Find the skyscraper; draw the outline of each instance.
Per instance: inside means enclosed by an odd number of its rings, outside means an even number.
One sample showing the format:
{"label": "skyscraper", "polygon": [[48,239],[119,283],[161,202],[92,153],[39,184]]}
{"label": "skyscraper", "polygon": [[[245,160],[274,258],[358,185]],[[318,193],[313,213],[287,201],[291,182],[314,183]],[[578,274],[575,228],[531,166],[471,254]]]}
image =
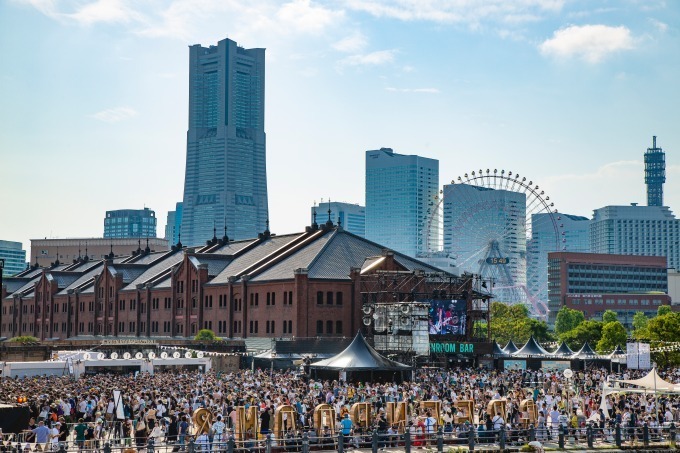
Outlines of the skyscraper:
{"label": "skyscraper", "polygon": [[179,235],[183,214],[183,202],[176,202],[176,209],[173,211],[168,211],[166,224],[165,231],[165,239],[168,240],[171,245],[177,244],[179,241]]}
{"label": "skyscraper", "polygon": [[526,283],[526,197],[524,193],[465,184],[444,185],[444,251],[453,254],[459,271],[474,273],[493,280],[494,292],[499,300],[510,303],[524,302],[525,296],[522,288]]}
{"label": "skyscraper", "polygon": [[221,231],[226,222],[229,237],[233,239],[250,238],[265,230],[268,217],[268,206],[266,172],[266,138],[264,127],[265,49],[247,49],[240,47],[232,40],[224,39],[215,46],[205,47],[194,45],[190,47],[189,94],[189,126],[187,136],[187,152],[181,235],[182,243],[189,245],[199,245],[212,238],[214,226]]}
{"label": "skyscraper", "polygon": [[668,207],[658,206],[640,206],[633,204],[629,206],[608,206],[594,210],[593,218],[590,227],[591,253],[654,256],[667,256],[668,268],[680,268],[680,247],[677,243],[680,239],[680,220],[675,217]]}
{"label": "skyscraper", "polygon": [[365,237],[365,207],[358,204],[331,201],[327,202],[322,201],[319,205],[311,207],[312,218],[312,222],[322,223],[326,222],[329,218],[328,210],[330,210],[330,220],[335,224],[339,224],[347,231],[361,237]]}
{"label": "skyscraper", "polygon": [[531,295],[539,301],[548,305],[553,320],[560,306],[549,306],[548,291],[548,253],[564,251],[586,253],[590,251],[589,238],[589,230],[590,220],[586,217],[560,213],[539,213],[531,215],[531,237],[527,245],[527,287]]}
{"label": "skyscraper", "polygon": [[644,156],[645,166],[645,183],[647,186],[647,206],[663,206],[663,185],[665,182],[665,154],[661,148],[657,148],[656,143],[656,136],[653,136],[653,144],[652,148],[648,148]]}
{"label": "skyscraper", "polygon": [[436,237],[432,236],[430,247],[426,244],[427,230],[436,212],[436,199],[439,189],[439,164],[438,160],[412,155],[402,155],[394,153],[389,147],[366,151],[366,238],[413,257],[430,249],[437,250]]}
{"label": "skyscraper", "polygon": [[150,237],[156,237],[156,231],[157,221],[154,211],[147,208],[141,210],[127,209],[106,211],[106,216],[104,222],[104,238],[127,238]]}
{"label": "skyscraper", "polygon": [[2,270],[0,270],[4,276],[8,277],[16,274],[22,271],[26,268],[26,251],[22,249],[22,243],[19,242],[0,240],[0,259],[4,259],[4,266]]}

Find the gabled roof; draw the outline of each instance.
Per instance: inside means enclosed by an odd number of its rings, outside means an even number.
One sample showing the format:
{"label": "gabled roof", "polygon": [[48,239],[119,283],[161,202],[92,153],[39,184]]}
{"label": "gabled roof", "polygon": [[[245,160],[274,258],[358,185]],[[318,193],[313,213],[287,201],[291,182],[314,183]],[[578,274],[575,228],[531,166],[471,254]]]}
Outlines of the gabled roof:
{"label": "gabled roof", "polygon": [[519,348],[516,346],[512,340],[510,340],[507,345],[502,350],[508,354],[512,354],[518,351]]}
{"label": "gabled roof", "polygon": [[617,345],[615,349],[610,353],[608,357],[611,358],[615,356],[625,355],[626,354],[623,350],[620,345]]}
{"label": "gabled roof", "polygon": [[515,356],[548,356],[549,354],[544,348],[537,343],[532,335],[524,346],[516,352],[511,355]]}
{"label": "gabled roof", "polygon": [[133,281],[137,278],[148,269],[148,266],[135,262],[134,264],[112,264],[106,267],[112,275],[120,274],[122,277],[123,284],[126,285]]}
{"label": "gabled roof", "polygon": [[233,255],[237,253],[250,244],[258,240],[249,239],[247,240],[242,240],[229,242],[210,253],[217,255]]}
{"label": "gabled roof", "polygon": [[573,354],[571,358],[576,359],[581,359],[594,358],[598,357],[598,355],[591,347],[588,342],[586,342],[579,351]]}
{"label": "gabled roof", "polygon": [[574,354],[574,351],[571,350],[565,342],[562,342],[560,346],[553,352],[552,351],[551,355],[558,356],[563,356],[565,357],[570,356]]}
{"label": "gabled roof", "polygon": [[306,233],[296,233],[287,235],[275,236],[271,236],[263,240],[256,246],[247,251],[241,255],[236,256],[226,267],[226,268],[215,277],[210,284],[223,284],[228,282],[230,276],[236,276],[240,277],[244,271],[276,252],[283,247],[304,235]]}
{"label": "gabled roof", "polygon": [[122,291],[136,290],[138,284],[143,284],[171,268],[173,266],[183,260],[183,251],[177,250],[168,254],[162,259],[156,262],[150,267],[145,267],[147,268],[126,286],[122,288]]}
{"label": "gabled roof", "polygon": [[63,271],[50,271],[45,274],[47,279],[51,281],[55,281],[57,284],[57,288],[61,290],[61,289],[65,288],[78,279],[81,274],[77,272]]}
{"label": "gabled roof", "polygon": [[69,290],[73,290],[77,288],[83,287],[84,285],[91,284],[91,280],[102,272],[103,268],[103,261],[100,260],[95,262],[96,266],[90,266],[86,272],[82,274],[75,280],[69,285],[62,289],[58,294],[63,295],[67,294]]}
{"label": "gabled roof", "polygon": [[492,354],[493,356],[502,357],[509,356],[509,354],[504,351],[494,339],[492,350]]}
{"label": "gabled roof", "polygon": [[351,344],[344,350],[338,354],[330,358],[311,364],[311,368],[322,369],[328,369],[352,371],[369,370],[409,370],[411,367],[389,359],[381,355],[372,347],[367,343],[360,331],[355,337]]}
{"label": "gabled roof", "polygon": [[206,264],[208,267],[208,276],[213,277],[219,274],[233,259],[231,256],[225,255],[221,255],[202,254],[198,255],[194,255],[189,258],[196,267],[201,264]]}
{"label": "gabled roof", "polygon": [[2,281],[3,285],[6,286],[8,294],[10,294],[16,291],[27,283],[29,280],[28,278],[18,277],[5,277]]}

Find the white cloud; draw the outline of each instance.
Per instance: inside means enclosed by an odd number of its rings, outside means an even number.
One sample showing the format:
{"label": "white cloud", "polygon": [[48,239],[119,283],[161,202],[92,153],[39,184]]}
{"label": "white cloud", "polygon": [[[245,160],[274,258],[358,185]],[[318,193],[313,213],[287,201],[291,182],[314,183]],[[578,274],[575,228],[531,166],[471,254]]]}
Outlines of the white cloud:
{"label": "white cloud", "polygon": [[358,52],[362,51],[367,45],[367,40],[365,36],[360,31],[356,31],[348,36],[342,39],[333,45],[333,48],[341,52],[345,52],[349,53]]}
{"label": "white cloud", "polygon": [[386,50],[376,51],[365,54],[359,54],[351,55],[339,61],[341,66],[371,66],[380,65],[393,62],[396,52],[395,48],[390,50]]}
{"label": "white cloud", "polygon": [[293,31],[317,33],[322,31],[327,27],[344,18],[344,12],[341,10],[333,10],[312,4],[310,0],[294,0],[291,2],[283,5],[278,11],[276,15],[277,19],[282,22],[288,27],[292,27]]}
{"label": "white cloud", "polygon": [[55,0],[13,0],[16,2],[25,4],[31,6],[36,9],[43,14],[47,16],[55,18],[57,15],[57,10]]}
{"label": "white cloud", "polygon": [[577,26],[573,25],[555,31],[552,38],[548,39],[539,45],[539,50],[543,55],[561,58],[579,58],[590,63],[598,63],[608,55],[634,48],[635,42],[629,29],[624,26],[615,27],[603,25],[591,25]]}
{"label": "white cloud", "polygon": [[74,20],[83,25],[90,25],[101,22],[104,23],[127,23],[141,20],[142,16],[128,5],[124,0],[99,0],[85,5],[79,8],[75,13],[69,14],[65,14],[64,17]]}
{"label": "white cloud", "polygon": [[482,21],[526,22],[538,20],[542,14],[558,12],[563,8],[564,0],[488,0],[482,1],[448,0],[346,0],[345,4],[347,8],[368,13],[377,17],[384,17],[407,21],[429,21],[441,23],[464,23],[472,27]]}
{"label": "white cloud", "polygon": [[649,21],[659,32],[664,33],[668,30],[668,24],[667,24],[656,19],[650,18]]}
{"label": "white cloud", "polygon": [[116,107],[118,108],[107,109],[96,113],[90,116],[98,120],[109,123],[115,123],[132,118],[138,115],[138,112],[132,108],[128,107]]}
{"label": "white cloud", "polygon": [[409,93],[421,93],[436,94],[440,93],[440,90],[436,88],[414,88],[416,89],[409,88],[405,88],[385,87],[386,91],[394,92]]}

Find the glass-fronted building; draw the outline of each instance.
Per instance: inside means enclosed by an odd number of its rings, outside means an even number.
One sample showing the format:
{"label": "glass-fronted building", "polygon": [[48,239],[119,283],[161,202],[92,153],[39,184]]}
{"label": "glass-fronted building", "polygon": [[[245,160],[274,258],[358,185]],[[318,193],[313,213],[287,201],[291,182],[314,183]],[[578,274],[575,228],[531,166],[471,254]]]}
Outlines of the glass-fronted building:
{"label": "glass-fronted building", "polygon": [[428,235],[427,230],[435,220],[437,199],[439,190],[439,164],[438,160],[412,155],[395,154],[391,148],[382,148],[378,150],[370,150],[366,152],[366,238],[394,250],[413,257],[431,250],[439,250],[437,235]]}
{"label": "glass-fronted building", "polygon": [[629,206],[608,206],[594,210],[593,218],[590,227],[591,252],[596,253],[666,257],[668,268],[680,268],[680,220],[675,217],[668,207],[660,206],[640,206],[633,204]]}
{"label": "glass-fronted building", "polygon": [[341,225],[347,231],[361,237],[365,237],[365,207],[358,204],[330,201],[332,202],[322,202],[317,206],[311,207],[312,223],[315,221],[320,224],[326,222],[330,219],[332,223]]}
{"label": "glass-fronted building", "polygon": [[5,278],[16,274],[26,269],[26,251],[22,249],[22,243],[20,242],[0,240],[0,259],[4,259],[4,265],[2,273]]}
{"label": "glass-fronted building", "polygon": [[233,239],[250,238],[265,230],[268,216],[268,204],[266,174],[266,137],[264,129],[265,49],[247,49],[240,47],[233,40],[225,39],[208,48],[196,44],[190,47],[189,64],[189,126],[187,136],[187,151],[181,234],[183,243],[190,246],[202,244],[213,237],[213,227],[222,232],[226,222],[229,237]]}
{"label": "glass-fronted building", "polygon": [[181,230],[181,225],[183,213],[183,202],[177,202],[175,211],[168,211],[166,224],[165,231],[165,239],[172,245],[177,244]]}
{"label": "glass-fronted building", "polygon": [[129,209],[106,211],[106,216],[104,222],[104,238],[128,238],[151,237],[156,237],[157,220],[154,211],[147,208],[141,210]]}

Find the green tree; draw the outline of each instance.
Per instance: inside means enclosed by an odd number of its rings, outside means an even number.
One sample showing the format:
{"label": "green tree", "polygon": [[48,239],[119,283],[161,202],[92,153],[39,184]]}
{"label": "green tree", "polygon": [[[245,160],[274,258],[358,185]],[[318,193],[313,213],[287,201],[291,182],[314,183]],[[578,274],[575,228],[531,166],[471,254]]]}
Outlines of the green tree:
{"label": "green tree", "polygon": [[611,322],[615,322],[618,321],[618,316],[616,312],[612,310],[606,310],[603,314],[602,316],[602,320],[605,325]]}
{"label": "green tree", "polygon": [[559,335],[565,333],[574,329],[582,323],[585,319],[583,312],[563,306],[557,313],[555,325],[555,333]]}
{"label": "green tree", "polygon": [[518,304],[512,305],[499,302],[492,302],[490,312],[490,329],[491,335],[499,344],[503,345],[512,340],[519,345],[525,342],[533,335],[537,341],[553,341],[554,339],[549,330],[547,324],[543,321],[536,320],[529,317],[529,312],[526,306]]}
{"label": "green tree", "polygon": [[208,329],[200,329],[194,338],[194,340],[201,341],[215,341],[217,338],[215,334],[212,330]]}
{"label": "green tree", "polygon": [[649,320],[646,315],[642,312],[636,312],[633,319],[632,324],[635,331],[636,332],[640,331],[646,328],[648,324]]}
{"label": "green tree", "polygon": [[671,306],[669,305],[662,305],[658,307],[657,312],[657,316],[662,316],[668,314],[672,312]]}
{"label": "green tree", "polygon": [[612,322],[604,323],[602,330],[602,335],[596,347],[598,352],[603,353],[611,352],[617,345],[625,345],[627,338],[626,328],[618,321],[614,321]]}
{"label": "green tree", "polygon": [[30,343],[35,343],[39,342],[39,339],[35,337],[31,336],[18,336],[10,339],[7,341],[21,343],[23,344]]}
{"label": "green tree", "polygon": [[[635,336],[639,339],[648,340],[652,349],[667,346],[666,342],[677,342],[680,337],[680,313],[676,312],[667,312],[669,313],[657,316],[649,320],[647,327],[639,336]],[[654,359],[660,367],[680,365],[680,352],[674,351],[660,351],[653,353]]]}
{"label": "green tree", "polygon": [[585,342],[595,345],[598,343],[602,336],[603,323],[601,321],[588,320],[581,323],[577,327],[559,335],[559,339],[566,342],[570,348],[575,349],[582,347]]}
{"label": "green tree", "polygon": [[545,321],[540,321],[532,318],[528,318],[526,322],[529,328],[530,336],[532,336],[539,342],[551,342],[555,340],[555,338]]}

